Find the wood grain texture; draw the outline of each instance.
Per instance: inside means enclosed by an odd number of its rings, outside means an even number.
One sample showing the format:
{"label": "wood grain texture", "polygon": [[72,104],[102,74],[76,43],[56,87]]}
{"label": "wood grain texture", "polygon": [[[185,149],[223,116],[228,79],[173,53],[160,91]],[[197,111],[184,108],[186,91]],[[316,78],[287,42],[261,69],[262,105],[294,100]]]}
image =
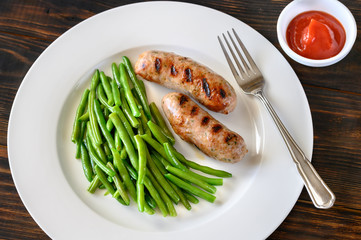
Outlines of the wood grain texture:
{"label": "wood grain texture", "polygon": [[[321,68],[312,68],[303,66],[293,61],[284,54],[278,43],[276,32],[277,17],[289,1],[281,0],[264,1],[240,0],[196,0],[187,2],[194,3],[219,10],[244,22],[258,31],[280,50],[296,72],[305,91],[310,105],[314,128],[314,139],[313,164],[325,181],[335,193],[337,199],[334,207],[328,210],[321,210],[314,208],[304,188],[295,206],[283,223],[271,235],[268,239],[360,239],[361,235],[361,73],[361,53],[360,24],[358,28],[358,38],[350,54],[342,61],[332,66]],[[38,56],[60,35],[78,23],[94,15],[109,9],[138,1],[95,0],[97,1],[78,0],[1,0],[0,5],[0,196],[0,239],[49,239],[29,215],[16,190],[10,171],[7,152],[7,130],[10,112],[13,101],[24,76]],[[357,22],[361,23],[361,1],[341,0],[352,12]]]}

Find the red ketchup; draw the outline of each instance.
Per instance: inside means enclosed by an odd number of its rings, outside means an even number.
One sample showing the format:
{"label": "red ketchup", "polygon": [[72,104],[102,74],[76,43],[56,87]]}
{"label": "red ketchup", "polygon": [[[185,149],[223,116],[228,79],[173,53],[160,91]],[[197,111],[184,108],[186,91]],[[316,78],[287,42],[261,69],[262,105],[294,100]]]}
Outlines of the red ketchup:
{"label": "red ketchup", "polygon": [[334,17],[324,12],[318,11],[307,11],[309,12],[304,12],[296,16],[290,23],[287,29],[286,35],[287,43],[292,50],[301,56],[312,59],[326,59],[337,55],[342,49],[345,43],[346,37],[345,31],[341,23]]}

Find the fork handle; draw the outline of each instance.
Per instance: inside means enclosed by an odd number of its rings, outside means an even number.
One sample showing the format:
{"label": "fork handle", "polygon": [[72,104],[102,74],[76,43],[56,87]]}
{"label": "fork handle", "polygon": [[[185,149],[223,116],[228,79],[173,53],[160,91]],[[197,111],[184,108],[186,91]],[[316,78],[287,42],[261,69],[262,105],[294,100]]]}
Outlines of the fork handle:
{"label": "fork handle", "polygon": [[300,174],[303,179],[304,183],[314,205],[318,208],[326,209],[332,207],[335,201],[335,195],[324,182],[319,175],[305,155],[285,127],[278,116],[268,100],[262,91],[260,91],[255,94],[260,100],[264,105],[272,117],[280,132],[296,165],[298,170]]}

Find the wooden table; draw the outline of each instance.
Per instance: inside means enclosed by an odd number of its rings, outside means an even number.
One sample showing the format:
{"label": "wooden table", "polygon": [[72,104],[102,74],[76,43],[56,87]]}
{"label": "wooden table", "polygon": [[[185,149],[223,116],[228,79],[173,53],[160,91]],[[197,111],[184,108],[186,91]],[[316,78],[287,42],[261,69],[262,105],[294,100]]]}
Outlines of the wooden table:
{"label": "wooden table", "polygon": [[[359,35],[353,48],[345,59],[331,67],[317,68],[304,67],[285,56],[292,66],[299,78],[306,93],[311,109],[314,127],[314,148],[312,161],[315,167],[336,195],[337,199],[333,208],[328,210],[315,209],[304,188],[290,215],[268,239],[361,239],[361,233],[361,77],[361,41]],[[1,0],[0,5],[0,179],[0,239],[49,239],[34,221],[25,208],[16,190],[10,173],[7,151],[7,130],[9,115],[14,98],[24,76],[38,56],[59,36],[74,25],[96,14],[109,9],[137,1],[88,0],[38,0]],[[230,0],[225,1],[211,0],[196,0],[191,2],[210,7],[231,15],[251,26],[263,35],[285,55],[278,44],[276,33],[276,23],[279,14],[289,1],[280,0],[276,1]],[[341,0],[350,9],[358,23],[358,36],[361,28],[361,0]]]}

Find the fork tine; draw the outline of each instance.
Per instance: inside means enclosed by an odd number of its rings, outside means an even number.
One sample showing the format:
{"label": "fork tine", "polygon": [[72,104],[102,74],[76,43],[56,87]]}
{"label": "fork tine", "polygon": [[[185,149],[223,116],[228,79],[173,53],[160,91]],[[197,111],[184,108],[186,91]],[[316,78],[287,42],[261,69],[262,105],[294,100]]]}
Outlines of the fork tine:
{"label": "fork tine", "polygon": [[224,34],[222,34],[228,48],[228,49],[232,56],[234,61],[236,64],[241,75],[242,79],[244,79],[246,74],[245,70],[244,69],[241,65],[233,50],[232,49],[232,48]]}
{"label": "fork tine", "polygon": [[240,79],[240,77],[238,73],[227,52],[226,49],[219,36],[217,36],[219,42],[223,52],[227,61],[229,66],[230,66],[231,71],[235,78],[238,83],[239,83]]}
{"label": "fork tine", "polygon": [[237,40],[237,41],[242,49],[242,50],[244,53],[247,59],[251,66],[251,68],[256,74],[256,72],[260,72],[260,71],[255,63],[249,53],[245,47],[243,43],[240,39],[238,35],[234,29],[232,27],[232,30]]}
{"label": "fork tine", "polygon": [[[231,35],[228,30],[227,32],[229,37],[238,55],[241,60],[245,70],[244,72],[249,76],[251,75],[251,70],[248,64],[245,60],[238,48]],[[233,56],[234,58],[236,57],[234,56]]]}

